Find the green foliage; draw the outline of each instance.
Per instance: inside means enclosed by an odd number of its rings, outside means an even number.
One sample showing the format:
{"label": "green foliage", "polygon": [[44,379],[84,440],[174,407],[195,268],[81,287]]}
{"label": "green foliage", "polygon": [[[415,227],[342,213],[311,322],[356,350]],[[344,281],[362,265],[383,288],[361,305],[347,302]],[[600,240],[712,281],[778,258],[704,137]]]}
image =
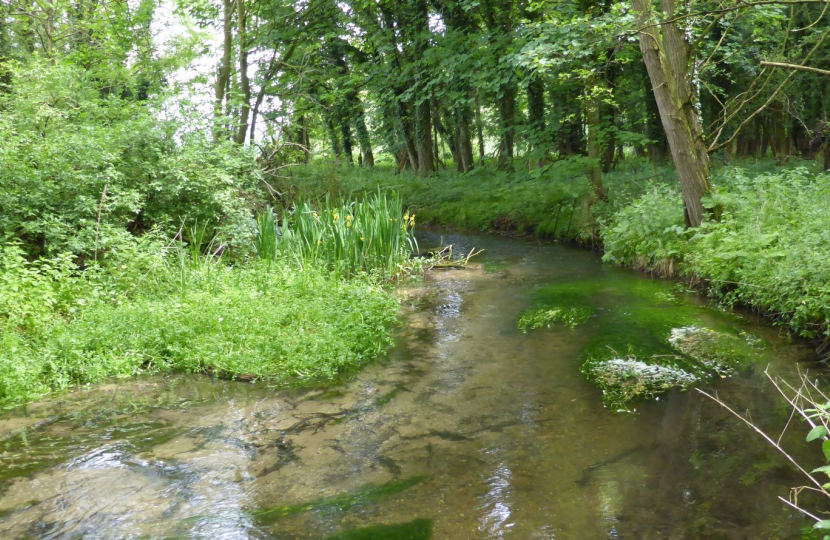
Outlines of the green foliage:
{"label": "green foliage", "polygon": [[305,202],[295,204],[291,213],[283,217],[282,226],[278,227],[272,211],[268,210],[258,216],[259,233],[256,245],[260,257],[296,261],[306,267],[324,267],[339,275],[351,276],[361,272],[378,272],[390,278],[408,269],[411,255],[418,250],[414,234],[415,214],[404,213],[400,197],[394,193],[390,196],[378,191],[358,202],[346,201],[333,202],[328,196],[316,205]]}
{"label": "green foliage", "polygon": [[[399,307],[396,301],[367,277],[356,276],[346,281],[326,272],[307,267],[301,271],[282,262],[230,266],[212,256],[194,258],[185,246],[177,246],[170,255],[154,254],[154,265],[139,257],[134,268],[129,263],[90,269],[82,274],[65,258],[27,263],[18,246],[3,247],[2,284],[14,293],[0,314],[0,406],[8,406],[35,399],[50,391],[59,391],[111,377],[126,377],[144,373],[179,371],[214,374],[226,378],[262,379],[281,385],[331,377],[369,362],[393,343],[389,335]],[[113,286],[124,287],[112,293]]]}
{"label": "green foliage", "polygon": [[92,74],[71,64],[35,62],[15,69],[13,91],[0,94],[0,140],[0,237],[20,238],[27,253],[52,255],[68,252],[88,259],[117,248],[131,235],[158,228],[171,237],[186,223],[200,222],[215,229],[221,242],[235,247],[248,246],[254,229],[250,205],[257,197],[258,172],[252,153],[229,143],[214,144],[202,132],[184,133],[179,122],[158,119],[160,103],[134,100],[112,94],[104,94]]}
{"label": "green foliage", "polygon": [[709,286],[709,293],[727,304],[745,304],[775,315],[778,320],[800,335],[814,337],[826,331],[830,322],[830,272],[826,263],[830,258],[830,215],[826,210],[830,204],[830,177],[800,167],[756,172],[737,167],[718,170],[717,191],[704,203],[721,205],[724,213],[720,222],[708,222],[696,231],[683,230],[679,195],[664,187],[656,187],[634,200],[608,219],[602,229],[606,260],[669,274],[681,272],[692,278],[705,281]]}
{"label": "green foliage", "polygon": [[657,184],[645,193],[617,211],[604,224],[601,231],[605,253],[604,260],[643,269],[649,269],[667,261],[676,260],[682,257],[686,241],[690,234],[685,228],[683,217],[683,206],[679,188],[663,184]]}

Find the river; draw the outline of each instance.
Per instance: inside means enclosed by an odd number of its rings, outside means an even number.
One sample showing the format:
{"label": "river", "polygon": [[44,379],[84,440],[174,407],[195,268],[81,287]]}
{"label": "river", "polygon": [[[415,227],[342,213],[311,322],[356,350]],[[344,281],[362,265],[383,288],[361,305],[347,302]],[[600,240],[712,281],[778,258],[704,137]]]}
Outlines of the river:
{"label": "river", "polygon": [[[645,282],[700,313],[700,319],[763,342],[755,361],[726,377],[703,383],[777,436],[790,415],[767,381],[763,369],[794,379],[797,365],[816,370],[814,352],[750,315],[723,313],[697,294],[680,291],[678,285],[602,264],[597,253],[521,240],[446,233],[443,239],[458,251],[485,250],[468,269],[429,272],[424,281],[399,287],[404,312],[395,347],[388,356],[339,382],[315,388],[273,390],[264,385],[213,380],[203,376],[148,377],[125,383],[100,385],[1,414],[0,427],[0,538],[272,538],[529,539],[796,538],[808,523],[776,499],[801,482],[786,461],[745,426],[693,389],[634,404],[635,412],[618,413],[603,404],[601,391],[580,373],[580,353],[613,319],[599,317],[573,328],[557,326],[524,332],[517,330],[517,316],[534,302],[540,288],[553,284],[586,281],[601,285],[597,310],[626,310],[625,296],[614,293],[615,288],[639,287]],[[804,447],[805,425],[795,421],[785,437],[812,466],[819,449]],[[421,238],[422,245],[438,243],[437,233]]]}

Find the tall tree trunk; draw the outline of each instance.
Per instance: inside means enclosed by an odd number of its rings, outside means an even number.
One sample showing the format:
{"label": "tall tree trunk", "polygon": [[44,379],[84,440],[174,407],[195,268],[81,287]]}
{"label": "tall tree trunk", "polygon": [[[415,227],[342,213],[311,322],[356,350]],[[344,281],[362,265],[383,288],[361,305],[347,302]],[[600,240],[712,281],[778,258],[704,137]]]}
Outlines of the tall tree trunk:
{"label": "tall tree trunk", "polygon": [[215,118],[214,137],[217,140],[224,137],[221,126],[218,121],[224,114],[227,90],[231,74],[231,63],[233,39],[232,27],[233,9],[233,0],[223,0],[223,52],[220,61],[215,90],[214,113]]}
{"label": "tall tree trunk", "polygon": [[500,156],[499,161],[502,166],[508,166],[512,161],[514,156],[515,134],[516,85],[511,82],[504,84],[502,90],[502,94],[499,100],[499,108],[502,133],[500,147]]}
{"label": "tall tree trunk", "polygon": [[476,93],[475,104],[476,107],[475,112],[475,116],[477,133],[479,156],[480,162],[483,166],[485,159],[485,147],[481,109],[480,99],[478,93]]}
{"label": "tall tree trunk", "polygon": [[474,167],[474,162],[470,128],[471,113],[469,104],[465,101],[456,107],[456,137],[458,152],[460,160],[459,168],[463,172],[471,171]]}
{"label": "tall tree trunk", "polygon": [[[422,83],[426,81],[416,81],[420,102],[415,103],[415,125],[416,143],[418,155],[418,174],[426,177],[434,171],[434,151],[432,137],[431,96],[423,94],[429,91]],[[416,12],[416,18],[414,26],[410,30],[414,31],[414,51],[418,58],[424,58],[429,47],[429,19],[428,6],[426,0],[416,0],[413,6]]]}
{"label": "tall tree trunk", "polygon": [[709,157],[703,141],[701,125],[694,106],[694,90],[692,78],[691,46],[686,40],[686,36],[675,20],[674,0],[662,0],[663,16],[667,22],[659,22],[650,0],[631,0],[637,16],[640,47],[649,76],[683,194],[686,225],[694,228],[701,224],[706,213],[700,199],[711,189]]}
{"label": "tall tree trunk", "polygon": [[546,130],[545,113],[545,88],[544,81],[537,77],[531,80],[527,86],[528,116],[528,122],[530,129],[530,151],[537,156],[536,162],[531,165],[537,167],[544,164],[544,153],[546,153],[545,130]]}
{"label": "tall tree trunk", "polygon": [[363,104],[358,97],[354,108],[355,113],[353,118],[363,158],[362,166],[371,168],[374,167],[374,158],[370,135],[366,124],[365,111]]}
{"label": "tall tree trunk", "polygon": [[409,109],[399,96],[396,96],[397,110],[403,138],[408,156],[409,165],[417,172],[419,160],[418,157],[418,150],[416,144],[416,137],[412,119],[410,118]]}
{"label": "tall tree trunk", "polygon": [[415,132],[417,153],[418,157],[418,173],[422,176],[427,176],[433,172],[434,168],[434,160],[432,140],[432,129],[430,105],[430,100],[424,100],[415,106],[416,111]]}
{"label": "tall tree trunk", "polygon": [[335,158],[340,158],[342,153],[340,142],[334,123],[330,115],[326,115],[325,120],[326,128],[329,138],[331,147]]}
{"label": "tall tree trunk", "polygon": [[[605,200],[607,197],[602,181],[602,170],[600,164],[600,159],[602,155],[602,150],[600,138],[601,121],[600,108],[600,100],[597,96],[589,95],[587,98],[587,108],[586,115],[588,130],[588,158],[589,162],[588,171],[588,177],[593,189],[593,197],[588,199]],[[587,90],[591,92],[593,85]]]}
{"label": "tall tree trunk", "polygon": [[353,156],[353,147],[351,129],[349,118],[350,117],[342,112],[338,116],[342,138],[343,150],[349,164],[353,164],[354,161]]}
{"label": "tall tree trunk", "polygon": [[247,31],[246,27],[247,19],[245,5],[245,0],[235,0],[237,5],[239,53],[239,65],[240,87],[242,94],[242,103],[240,109],[240,116],[236,139],[237,144],[244,144],[248,130],[248,124],[250,109],[251,92],[248,71],[248,54]]}

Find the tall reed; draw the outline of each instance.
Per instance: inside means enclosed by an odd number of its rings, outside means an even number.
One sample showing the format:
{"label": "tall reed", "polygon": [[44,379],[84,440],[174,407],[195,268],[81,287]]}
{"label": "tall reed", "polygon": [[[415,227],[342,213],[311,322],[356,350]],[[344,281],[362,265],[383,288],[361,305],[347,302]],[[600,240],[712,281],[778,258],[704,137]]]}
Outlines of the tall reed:
{"label": "tall reed", "polygon": [[404,212],[401,199],[395,192],[390,195],[379,191],[360,201],[333,201],[328,196],[315,205],[305,201],[297,202],[291,211],[284,216],[280,225],[271,209],[258,216],[259,229],[256,244],[257,252],[262,259],[287,258],[299,263],[322,266],[340,275],[353,275],[360,272],[378,272],[387,277],[393,277],[406,268],[406,264],[417,247],[414,235],[415,216]]}

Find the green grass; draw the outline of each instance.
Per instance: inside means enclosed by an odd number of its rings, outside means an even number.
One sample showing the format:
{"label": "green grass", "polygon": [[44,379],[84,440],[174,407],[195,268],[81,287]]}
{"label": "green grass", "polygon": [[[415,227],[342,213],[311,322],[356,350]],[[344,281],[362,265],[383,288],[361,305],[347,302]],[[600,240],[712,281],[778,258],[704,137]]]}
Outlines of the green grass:
{"label": "green grass", "polygon": [[[302,199],[317,197],[322,193],[338,193],[357,199],[381,189],[394,189],[401,197],[405,205],[417,214],[419,223],[476,231],[492,232],[503,231],[567,240],[591,240],[596,224],[586,212],[584,201],[588,190],[585,159],[576,157],[551,163],[541,168],[528,171],[517,162],[516,170],[505,171],[489,166],[483,166],[463,175],[454,171],[444,171],[425,179],[409,173],[397,174],[394,168],[380,167],[370,170],[355,167],[335,168],[328,162],[319,162],[306,168],[292,170],[293,176],[280,185],[280,190]],[[670,167],[660,167],[655,171],[647,161],[632,159],[604,178],[614,204],[618,201],[627,201],[644,191],[655,178],[662,182],[674,182],[674,174]]]}
{"label": "green grass", "polygon": [[[81,270],[67,260],[29,262],[15,245],[0,248],[0,282],[9,293],[0,313],[0,407],[8,407],[82,385],[107,379],[163,372],[207,373],[226,378],[260,379],[281,386],[331,378],[368,363],[392,345],[391,333],[400,306],[380,284],[377,278],[357,273],[346,279],[319,267],[299,266],[288,261],[236,261],[233,265],[212,255],[199,256],[183,246],[151,256]],[[160,250],[155,244],[142,250]]]}

